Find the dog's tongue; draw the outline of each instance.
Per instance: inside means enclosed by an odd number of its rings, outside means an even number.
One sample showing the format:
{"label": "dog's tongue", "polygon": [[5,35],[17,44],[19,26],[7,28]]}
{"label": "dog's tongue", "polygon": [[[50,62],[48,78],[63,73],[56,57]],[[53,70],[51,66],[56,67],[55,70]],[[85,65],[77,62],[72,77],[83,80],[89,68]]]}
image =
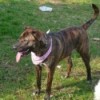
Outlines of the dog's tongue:
{"label": "dog's tongue", "polygon": [[20,60],[22,53],[20,52],[18,52],[16,56],[16,62],[18,63]]}

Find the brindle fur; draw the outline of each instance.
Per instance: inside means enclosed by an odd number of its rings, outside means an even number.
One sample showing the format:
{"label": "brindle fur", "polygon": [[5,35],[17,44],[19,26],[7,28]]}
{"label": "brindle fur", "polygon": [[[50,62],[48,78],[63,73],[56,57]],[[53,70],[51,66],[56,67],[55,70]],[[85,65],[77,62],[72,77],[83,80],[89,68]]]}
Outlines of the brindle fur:
{"label": "brindle fur", "polygon": [[[46,93],[45,100],[50,100],[51,88],[53,77],[55,70],[56,65],[62,60],[62,59],[67,58],[68,62],[68,71],[66,75],[68,78],[69,76],[71,71],[72,65],[71,54],[74,49],[76,49],[78,53],[79,53],[83,60],[85,64],[87,73],[87,80],[90,81],[91,81],[91,72],[90,61],[89,48],[87,32],[86,31],[88,28],[94,21],[97,17],[99,13],[99,10],[97,6],[93,4],[92,5],[92,6],[94,10],[94,16],[88,21],[86,23],[79,27],[72,27],[64,29],[56,33],[49,33],[48,35],[41,32],[37,30],[33,29],[29,27],[25,29],[25,30],[21,35],[19,41],[15,46],[15,50],[16,48],[18,52],[19,51],[23,52],[25,50],[29,49],[29,51],[28,53],[32,51],[36,53],[36,55],[41,56],[47,51],[50,45],[50,40],[52,37],[52,51],[48,57],[43,63],[47,68],[48,70],[47,80]],[[39,94],[41,90],[41,75],[42,69],[41,65],[38,65],[34,68],[36,68],[37,78],[37,88],[36,93]]]}

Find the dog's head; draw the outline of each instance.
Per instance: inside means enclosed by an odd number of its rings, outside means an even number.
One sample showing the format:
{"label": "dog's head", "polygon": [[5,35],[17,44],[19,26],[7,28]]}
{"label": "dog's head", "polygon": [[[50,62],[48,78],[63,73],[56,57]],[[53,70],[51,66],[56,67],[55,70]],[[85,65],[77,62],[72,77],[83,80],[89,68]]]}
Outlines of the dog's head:
{"label": "dog's head", "polygon": [[19,62],[21,57],[28,54],[32,51],[36,53],[40,51],[40,50],[46,46],[46,35],[43,33],[35,29],[33,29],[29,27],[27,27],[27,29],[26,27],[24,31],[19,38],[18,42],[12,47],[18,52],[16,56],[16,61]]}

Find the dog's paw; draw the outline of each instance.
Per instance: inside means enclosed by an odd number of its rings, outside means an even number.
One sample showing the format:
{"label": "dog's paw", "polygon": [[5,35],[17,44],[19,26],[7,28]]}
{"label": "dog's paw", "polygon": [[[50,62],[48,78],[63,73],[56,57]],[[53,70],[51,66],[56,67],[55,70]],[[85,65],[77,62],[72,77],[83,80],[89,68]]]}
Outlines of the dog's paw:
{"label": "dog's paw", "polygon": [[70,77],[68,73],[67,75],[66,73],[65,78],[69,78]]}
{"label": "dog's paw", "polygon": [[92,80],[87,80],[88,85],[89,84],[92,84]]}
{"label": "dog's paw", "polygon": [[50,100],[50,97],[44,97],[44,100]]}
{"label": "dog's paw", "polygon": [[45,95],[44,100],[50,100],[50,96],[49,95]]}
{"label": "dog's paw", "polygon": [[33,97],[35,95],[39,95],[40,94],[40,90],[35,90],[33,93]]}
{"label": "dog's paw", "polygon": [[87,79],[87,83],[90,84],[92,84],[92,80],[91,77],[88,77]]}

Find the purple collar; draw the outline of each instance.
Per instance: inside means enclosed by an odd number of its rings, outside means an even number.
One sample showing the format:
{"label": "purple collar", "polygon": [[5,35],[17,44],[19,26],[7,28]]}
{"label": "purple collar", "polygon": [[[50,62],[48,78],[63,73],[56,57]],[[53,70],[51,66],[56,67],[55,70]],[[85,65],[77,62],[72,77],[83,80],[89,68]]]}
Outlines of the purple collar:
{"label": "purple collar", "polygon": [[33,52],[31,52],[31,58],[34,65],[39,65],[40,64],[48,57],[52,50],[52,37],[50,41],[50,46],[48,50],[44,55],[40,57],[38,56]]}

